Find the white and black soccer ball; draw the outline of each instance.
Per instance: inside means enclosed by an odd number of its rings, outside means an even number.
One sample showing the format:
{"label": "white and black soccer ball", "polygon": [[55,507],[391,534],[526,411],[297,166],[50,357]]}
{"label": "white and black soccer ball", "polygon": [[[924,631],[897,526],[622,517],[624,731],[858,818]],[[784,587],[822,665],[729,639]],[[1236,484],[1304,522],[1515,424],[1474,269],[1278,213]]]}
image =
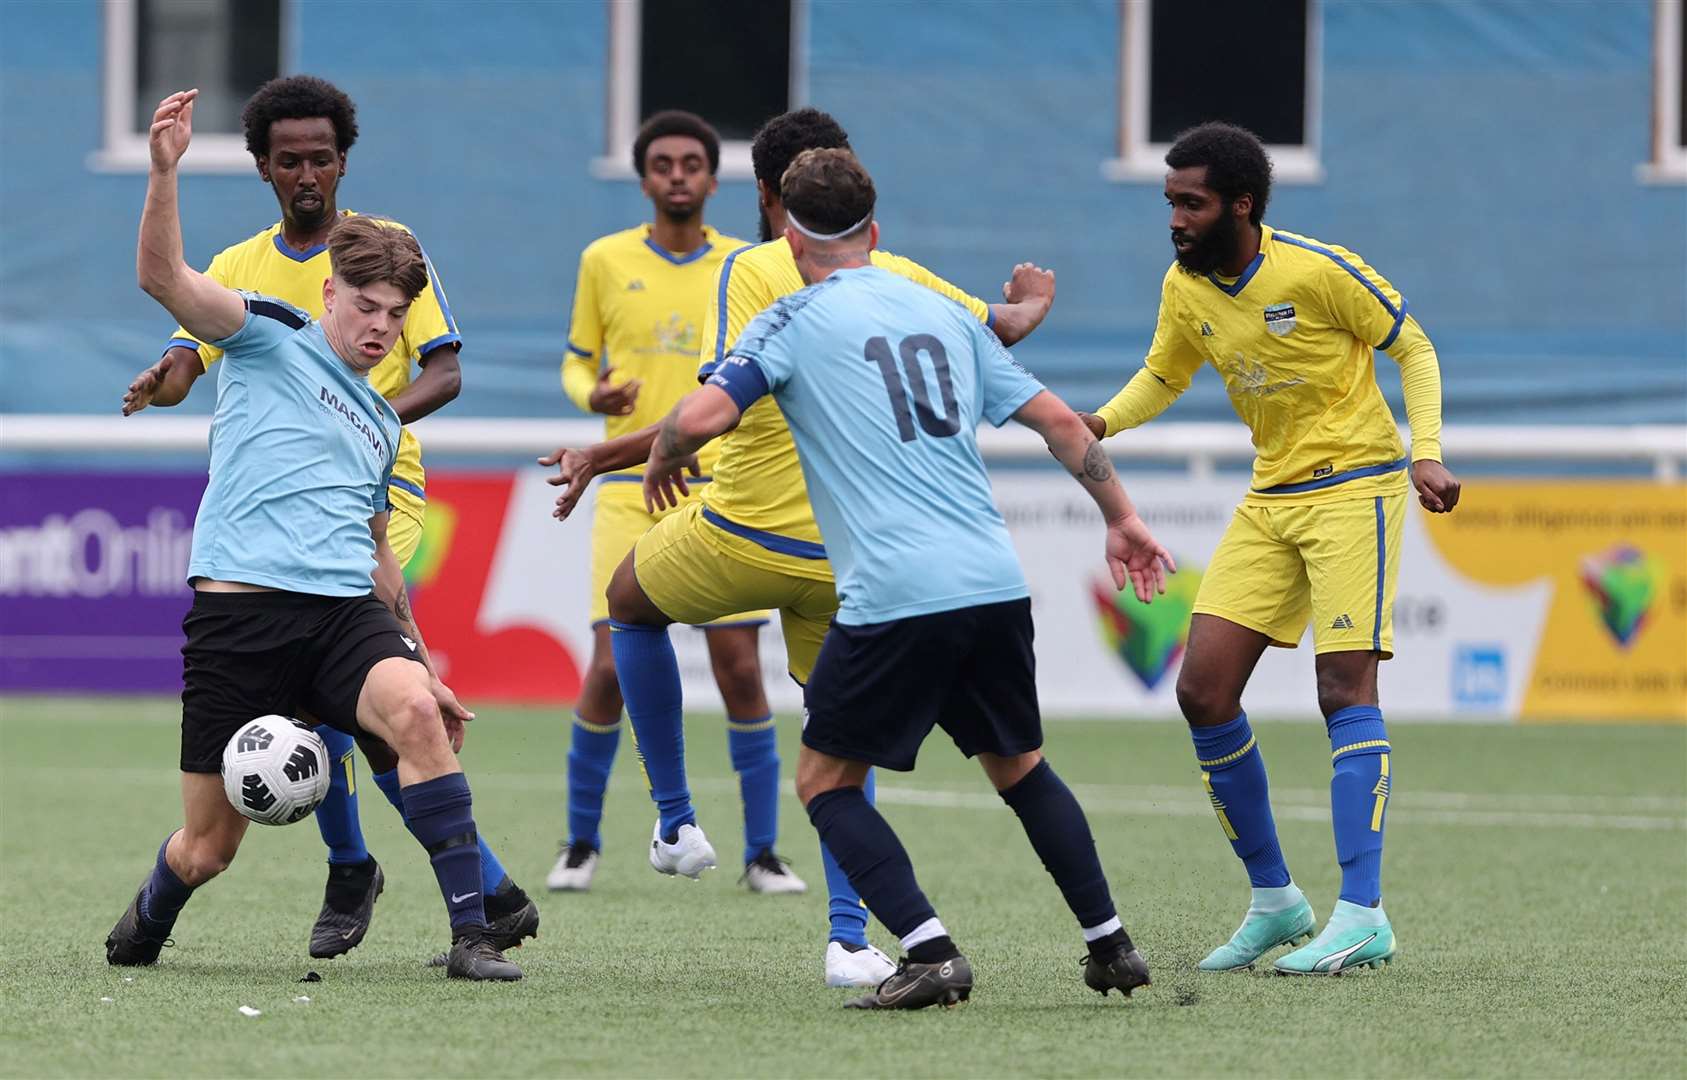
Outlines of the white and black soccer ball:
{"label": "white and black soccer ball", "polygon": [[293,719],[277,715],[262,716],[242,726],[227,742],[222,759],[222,776],[226,797],[242,815],[262,825],[289,825],[313,813],[329,790],[331,762],[324,741],[309,727]]}

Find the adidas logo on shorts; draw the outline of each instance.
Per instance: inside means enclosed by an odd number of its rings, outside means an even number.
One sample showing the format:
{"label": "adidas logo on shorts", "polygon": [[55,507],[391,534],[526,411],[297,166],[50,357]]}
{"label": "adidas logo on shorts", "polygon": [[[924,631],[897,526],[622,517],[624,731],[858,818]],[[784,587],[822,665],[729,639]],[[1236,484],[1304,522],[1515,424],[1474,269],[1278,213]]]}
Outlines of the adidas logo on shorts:
{"label": "adidas logo on shorts", "polygon": [[1354,629],[1354,624],[1348,614],[1344,613],[1334,619],[1331,625],[1331,629],[1336,630],[1349,630]]}

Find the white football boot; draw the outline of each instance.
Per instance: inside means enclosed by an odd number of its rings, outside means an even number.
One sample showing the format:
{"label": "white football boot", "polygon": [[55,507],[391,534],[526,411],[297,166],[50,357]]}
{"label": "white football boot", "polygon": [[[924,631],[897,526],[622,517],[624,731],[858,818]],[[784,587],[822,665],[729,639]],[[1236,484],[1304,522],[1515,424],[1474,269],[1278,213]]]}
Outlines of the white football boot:
{"label": "white football boot", "polygon": [[676,842],[671,845],[663,841],[659,819],[654,828],[649,858],[653,868],[661,874],[684,876],[695,880],[706,870],[715,868],[717,864],[715,851],[700,828],[691,824],[681,825],[677,831]]}
{"label": "white football boot", "polygon": [[599,852],[586,841],[576,841],[564,847],[546,879],[547,888],[552,891],[588,891],[599,862]]}
{"label": "white football boot", "polygon": [[771,851],[764,851],[745,866],[745,872],[740,879],[752,892],[764,894],[801,894],[807,891],[807,884],[791,871],[787,862]]}
{"label": "white football boot", "polygon": [[830,988],[848,987],[875,988],[896,972],[896,966],[887,955],[870,944],[853,952],[842,943],[834,940],[829,942],[825,954],[825,985]]}

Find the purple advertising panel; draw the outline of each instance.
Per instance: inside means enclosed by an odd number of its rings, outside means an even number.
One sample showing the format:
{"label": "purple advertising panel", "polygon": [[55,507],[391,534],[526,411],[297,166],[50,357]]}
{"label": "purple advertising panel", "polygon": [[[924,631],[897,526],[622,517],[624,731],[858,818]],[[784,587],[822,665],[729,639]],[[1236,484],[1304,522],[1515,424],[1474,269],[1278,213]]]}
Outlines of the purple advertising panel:
{"label": "purple advertising panel", "polygon": [[0,473],[0,691],[122,692],[179,691],[181,684],[181,623],[193,596],[185,584],[193,522],[206,481],[204,473],[65,473]]}

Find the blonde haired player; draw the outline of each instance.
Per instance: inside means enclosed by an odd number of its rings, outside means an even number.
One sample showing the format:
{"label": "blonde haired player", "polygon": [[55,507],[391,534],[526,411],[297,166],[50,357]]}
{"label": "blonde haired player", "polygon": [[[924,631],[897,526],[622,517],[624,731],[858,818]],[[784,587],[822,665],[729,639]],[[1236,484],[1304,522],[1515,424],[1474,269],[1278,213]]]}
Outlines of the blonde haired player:
{"label": "blonde haired player", "polygon": [[[616,570],[607,592],[614,654],[628,710],[660,814],[652,840],[652,863],[667,873],[695,874],[715,860],[713,850],[695,821],[685,774],[678,669],[665,627],[672,622],[700,623],[748,607],[777,607],[792,678],[806,683],[839,600],[790,432],[776,404],[763,400],[748,410],[737,428],[722,439],[712,481],[696,499],[652,528]],[[751,147],[761,211],[763,244],[733,253],[721,265],[700,348],[701,378],[709,378],[745,325],[775,301],[805,287],[783,233],[787,222],[778,184],[789,164],[805,149],[848,148],[848,136],[831,116],[810,107],[774,117],[757,132]],[[987,305],[907,259],[875,249],[872,263],[951,298],[1011,345],[1033,330],[1047,313],[1053,297],[1053,276],[1028,265],[1017,266],[1000,305]],[[825,957],[825,981],[831,986],[875,986],[895,971],[887,956],[867,943],[865,907],[825,847],[821,849],[830,896],[830,932]],[[664,475],[673,462],[651,451],[656,428],[650,427],[583,451],[559,451],[544,461],[560,463],[558,517],[566,517],[593,474],[649,459],[647,476]]]}
{"label": "blonde haired player", "polygon": [[[1165,189],[1176,261],[1165,275],[1158,324],[1144,365],[1122,391],[1086,421],[1098,439],[1143,424],[1170,406],[1207,362],[1222,374],[1235,412],[1250,427],[1257,452],[1252,482],[1201,582],[1177,688],[1208,794],[1254,889],[1240,929],[1199,963],[1203,971],[1247,968],[1272,948],[1312,936],[1314,911],[1290,877],[1274,828],[1263,759],[1240,700],[1245,684],[1267,645],[1294,647],[1311,621],[1316,654],[1317,692],[1333,751],[1332,817],[1343,885],[1329,922],[1313,942],[1275,961],[1277,972],[1323,975],[1387,962],[1396,950],[1392,927],[1381,906],[1380,870],[1386,809],[1393,782],[1390,749],[1377,694],[1378,662],[1392,655],[1392,611],[1409,479],[1425,509],[1440,514],[1456,506],[1460,484],[1440,462],[1440,376],[1435,351],[1395,287],[1350,251],[1262,224],[1271,178],[1270,160],[1252,132],[1210,122],[1183,133],[1168,151]],[[1408,455],[1376,381],[1375,351],[1385,350],[1398,362],[1413,441]]]}
{"label": "blonde haired player", "polygon": [[[242,115],[246,144],[261,179],[274,190],[283,219],[213,257],[205,275],[218,284],[278,298],[319,319],[324,313],[322,285],[332,272],[327,238],[336,223],[353,214],[337,208],[338,185],[347,172],[347,155],[358,134],[355,105],[337,86],[314,76],[296,75],[269,81],[246,103]],[[366,846],[360,825],[352,738],[325,725],[318,729],[338,766],[315,820],[329,852],[329,872],[322,906],[308,946],[312,957],[333,957],[356,947],[367,933],[375,901],[384,886],[384,874]],[[369,380],[406,425],[435,411],[457,397],[461,380],[458,356],[462,341],[441,284],[424,252],[425,283],[409,310],[390,352],[370,371]],[[136,376],[122,402],[125,416],[151,405],[173,406],[185,398],[199,377],[224,355],[222,350],[177,327],[158,362]],[[397,463],[388,484],[388,539],[401,566],[408,565],[420,547],[426,510],[425,478],[419,441],[407,426],[401,431]],[[499,948],[510,948],[537,933],[539,909],[509,877],[484,838],[479,842],[490,935]],[[392,761],[372,763],[373,778],[385,797],[400,811],[400,786]]]}
{"label": "blonde haired player", "polygon": [[[607,438],[638,430],[658,420],[696,384],[695,362],[716,273],[723,260],[746,244],[704,225],[704,206],[716,189],[720,139],[711,126],[693,113],[670,109],[648,118],[633,142],[633,163],[653,208],[652,222],[601,237],[581,254],[562,376],[565,393],[581,410],[604,415]],[[575,712],[567,770],[569,835],[546,881],[550,890],[587,890],[599,864],[604,796],[620,737],[622,700],[611,650],[605,591],[614,570],[643,534],[665,514],[646,510],[639,488],[643,469],[635,465],[601,478],[593,520],[591,570],[593,650]],[[763,687],[757,641],[767,611],[732,611],[703,624],[715,679],[727,712],[729,753],[739,777],[744,816],[743,882],[755,893],[802,893],[807,886],[776,853],[780,767],[773,721]],[[699,455],[704,484],[720,449],[709,445]]]}

